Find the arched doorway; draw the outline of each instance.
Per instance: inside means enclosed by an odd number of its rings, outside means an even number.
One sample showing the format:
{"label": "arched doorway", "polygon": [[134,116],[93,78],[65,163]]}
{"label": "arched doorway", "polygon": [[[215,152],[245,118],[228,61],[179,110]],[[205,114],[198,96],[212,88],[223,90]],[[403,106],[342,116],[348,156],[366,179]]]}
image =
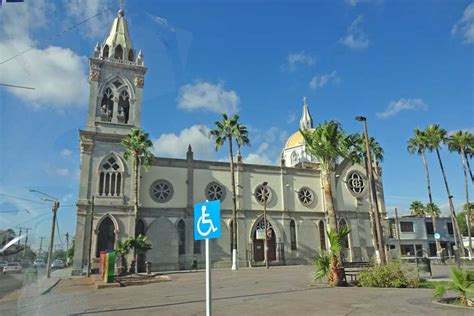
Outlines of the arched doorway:
{"label": "arched doorway", "polygon": [[100,257],[100,251],[113,250],[115,245],[115,228],[113,223],[110,217],[106,217],[100,224],[98,229],[96,257]]}
{"label": "arched doorway", "polygon": [[[265,222],[263,216],[257,223],[252,234],[253,246],[253,258],[255,262],[264,261],[264,239],[257,239],[257,231],[263,231],[264,233],[265,227]],[[268,257],[268,261],[276,261],[276,237],[275,232],[267,218],[267,233]]]}
{"label": "arched doorway", "polygon": [[[140,252],[138,253],[137,264],[138,272],[144,272],[145,270],[145,253]],[[145,225],[144,223],[140,218],[137,222],[135,232],[136,237],[138,237],[140,234],[145,236]]]}

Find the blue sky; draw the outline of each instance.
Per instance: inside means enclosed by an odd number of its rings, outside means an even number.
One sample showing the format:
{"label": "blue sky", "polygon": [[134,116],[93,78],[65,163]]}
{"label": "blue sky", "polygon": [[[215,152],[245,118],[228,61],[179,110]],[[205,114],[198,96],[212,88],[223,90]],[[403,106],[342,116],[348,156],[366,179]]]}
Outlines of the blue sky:
{"label": "blue sky", "polygon": [[[147,67],[142,114],[143,127],[153,138],[157,156],[184,157],[188,142],[192,144],[197,157],[203,159],[225,159],[226,152],[215,153],[206,135],[222,109],[240,114],[242,122],[249,126],[252,146],[244,150],[245,161],[257,163],[275,163],[287,137],[297,129],[302,106],[302,97],[307,96],[314,122],[334,119],[340,121],[347,132],[361,131],[361,126],[353,119],[357,115],[367,115],[370,134],[376,137],[386,151],[383,169],[386,203],[391,211],[396,205],[403,213],[413,199],[427,200],[425,177],[420,158],[406,153],[406,143],[414,128],[437,122],[448,130],[474,129],[474,4],[469,1],[387,1],[353,0],[343,1],[147,1],[129,0],[124,5],[134,47],[142,49]],[[88,93],[87,74],[87,58],[91,56],[96,42],[104,41],[118,8],[117,1],[26,1],[22,4],[4,4],[0,12],[0,62],[27,49],[27,53],[0,65],[0,82],[35,87],[35,91],[0,88],[0,193],[40,201],[38,196],[28,192],[31,187],[59,197],[63,206],[59,212],[61,234],[75,231],[75,201],[78,190],[79,155],[77,130],[85,126]],[[35,228],[33,240],[47,235],[50,221],[49,206],[0,196],[0,228],[25,226]],[[463,203],[463,177],[459,155],[441,151],[457,207]],[[429,155],[434,200],[445,209],[447,200],[435,155]],[[99,12],[101,14],[59,36],[56,34]]]}

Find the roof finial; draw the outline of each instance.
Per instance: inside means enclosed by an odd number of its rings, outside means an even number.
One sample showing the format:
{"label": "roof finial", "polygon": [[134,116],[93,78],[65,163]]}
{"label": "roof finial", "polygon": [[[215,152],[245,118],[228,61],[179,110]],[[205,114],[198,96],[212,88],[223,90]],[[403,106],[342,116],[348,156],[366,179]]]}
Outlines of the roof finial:
{"label": "roof finial", "polygon": [[118,0],[119,2],[119,6],[120,8],[118,12],[118,17],[123,17],[125,13],[124,12],[124,0]]}
{"label": "roof finial", "polygon": [[303,98],[303,105],[306,106],[307,106],[307,98],[305,95]]}
{"label": "roof finial", "polygon": [[313,128],[313,121],[311,115],[310,115],[307,103],[307,98],[305,95],[303,98],[303,110],[302,115],[300,121],[300,129],[303,130],[309,129]]}

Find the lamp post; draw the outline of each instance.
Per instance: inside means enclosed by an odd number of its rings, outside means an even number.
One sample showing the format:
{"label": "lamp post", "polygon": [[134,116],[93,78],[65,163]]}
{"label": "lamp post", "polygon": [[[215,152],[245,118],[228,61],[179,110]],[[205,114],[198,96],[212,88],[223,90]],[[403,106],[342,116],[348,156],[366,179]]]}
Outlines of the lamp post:
{"label": "lamp post", "polygon": [[267,188],[268,182],[263,182],[262,186],[263,190],[264,210],[264,231],[265,229],[264,238],[264,257],[266,268],[269,269],[268,254],[268,249],[267,232],[268,228],[267,221],[266,213],[267,203]]}
{"label": "lamp post", "polygon": [[372,205],[375,218],[375,222],[377,238],[379,255],[381,265],[386,263],[385,251],[384,247],[382,230],[378,202],[374,178],[373,179],[373,174],[371,154],[369,146],[369,139],[367,125],[366,121],[366,117],[362,116],[358,116],[354,119],[363,123],[366,147],[366,152],[368,164],[369,182],[369,187],[372,195],[373,203]]}
{"label": "lamp post", "polygon": [[49,247],[48,251],[47,266],[47,278],[50,278],[51,274],[51,264],[53,251],[54,239],[54,235],[55,231],[54,230],[56,223],[56,217],[57,211],[59,208],[60,204],[57,198],[53,197],[50,195],[40,191],[31,189],[30,192],[34,192],[44,196],[46,196],[41,198],[44,202],[45,201],[53,202],[52,210],[53,214],[51,230]]}

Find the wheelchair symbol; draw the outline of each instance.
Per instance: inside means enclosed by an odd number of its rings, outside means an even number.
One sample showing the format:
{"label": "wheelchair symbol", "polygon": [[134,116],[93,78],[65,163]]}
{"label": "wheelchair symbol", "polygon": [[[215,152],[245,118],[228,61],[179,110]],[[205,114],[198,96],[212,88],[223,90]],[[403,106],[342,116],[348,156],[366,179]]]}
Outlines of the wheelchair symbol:
{"label": "wheelchair symbol", "polygon": [[[204,237],[208,236],[211,232],[215,232],[219,229],[215,227],[214,226],[212,220],[207,218],[211,215],[208,213],[206,213],[206,207],[204,204],[201,209],[202,215],[198,219],[197,225],[197,229],[200,235]],[[201,230],[201,225],[204,225],[202,224],[207,224],[209,225],[207,230],[205,231]]]}

